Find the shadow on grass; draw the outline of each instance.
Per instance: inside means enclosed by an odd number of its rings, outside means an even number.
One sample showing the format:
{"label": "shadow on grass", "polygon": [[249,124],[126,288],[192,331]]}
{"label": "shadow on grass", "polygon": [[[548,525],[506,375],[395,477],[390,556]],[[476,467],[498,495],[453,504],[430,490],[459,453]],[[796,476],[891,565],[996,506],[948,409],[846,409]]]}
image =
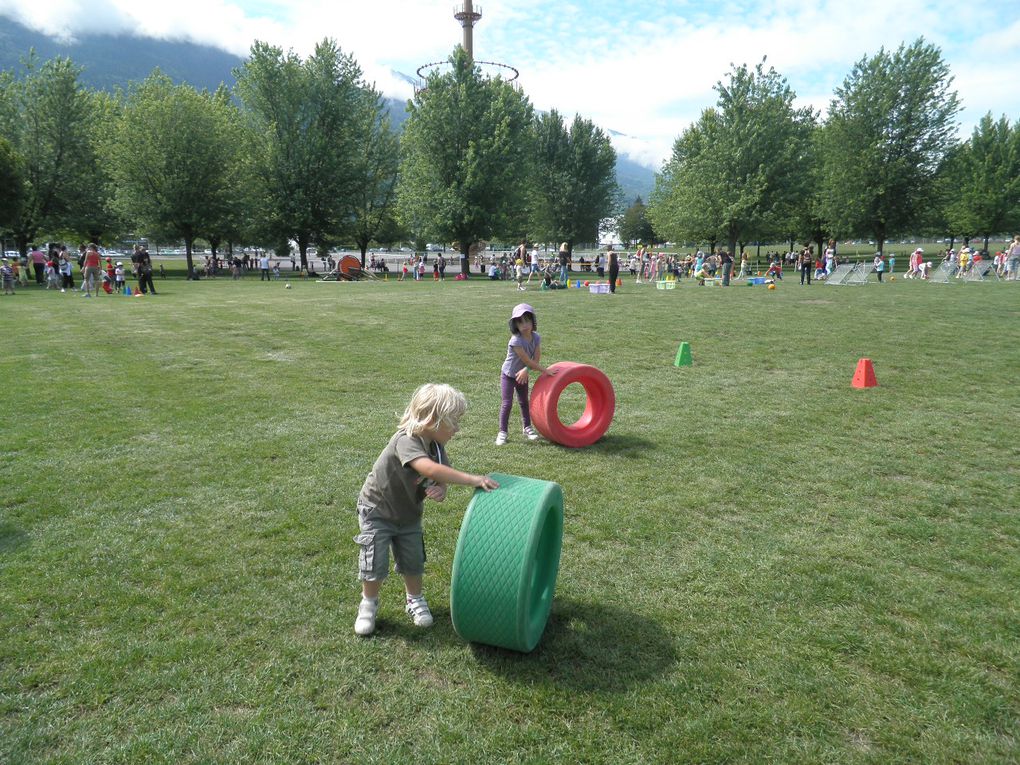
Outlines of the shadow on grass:
{"label": "shadow on grass", "polygon": [[634,686],[662,676],[676,660],[675,648],[669,634],[656,622],[604,604],[583,603],[557,599],[544,634],[533,653],[525,654],[489,646],[472,644],[472,652],[479,663],[511,681],[523,684],[547,683],[580,691],[626,691]]}
{"label": "shadow on grass", "polygon": [[620,434],[609,433],[587,449],[597,453],[635,459],[647,459],[649,453],[659,446],[654,442],[638,435],[628,433]]}
{"label": "shadow on grass", "polygon": [[8,523],[0,523],[0,554],[12,552],[18,549],[28,543],[28,535],[18,527]]}

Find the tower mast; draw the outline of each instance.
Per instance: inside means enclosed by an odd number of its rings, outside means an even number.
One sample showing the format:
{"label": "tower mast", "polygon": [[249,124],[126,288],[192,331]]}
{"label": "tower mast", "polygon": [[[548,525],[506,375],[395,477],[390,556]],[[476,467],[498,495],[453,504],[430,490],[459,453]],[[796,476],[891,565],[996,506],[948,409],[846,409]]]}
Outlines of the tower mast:
{"label": "tower mast", "polygon": [[473,26],[480,19],[482,15],[480,6],[476,11],[473,7],[472,0],[464,0],[463,4],[459,8],[455,6],[454,18],[460,22],[463,28],[463,47],[467,54],[469,60],[473,62]]}

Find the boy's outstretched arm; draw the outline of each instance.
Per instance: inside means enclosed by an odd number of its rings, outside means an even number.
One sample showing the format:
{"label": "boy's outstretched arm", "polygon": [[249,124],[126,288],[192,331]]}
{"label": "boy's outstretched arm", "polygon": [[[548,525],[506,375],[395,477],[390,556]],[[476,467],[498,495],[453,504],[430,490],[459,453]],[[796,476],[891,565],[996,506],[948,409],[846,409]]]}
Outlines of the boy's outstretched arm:
{"label": "boy's outstretched arm", "polygon": [[421,475],[438,483],[463,485],[481,488],[487,491],[498,488],[500,484],[487,476],[471,474],[457,470],[447,465],[441,464],[427,457],[419,457],[409,463],[409,466]]}

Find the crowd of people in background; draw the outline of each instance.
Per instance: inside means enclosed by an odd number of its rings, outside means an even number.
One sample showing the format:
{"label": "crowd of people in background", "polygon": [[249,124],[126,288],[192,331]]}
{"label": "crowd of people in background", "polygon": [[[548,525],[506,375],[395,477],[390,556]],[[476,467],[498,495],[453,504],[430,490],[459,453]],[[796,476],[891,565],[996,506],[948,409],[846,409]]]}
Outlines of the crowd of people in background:
{"label": "crowd of people in background", "polygon": [[[27,256],[3,257],[0,266],[0,274],[5,294],[14,294],[17,287],[28,287],[31,281],[45,289],[80,295],[87,298],[104,294],[110,295],[126,293],[127,270],[118,253],[107,252],[94,243],[80,244],[76,253],[72,253],[65,244],[51,243],[43,247],[29,244]],[[130,271],[137,280],[136,292],[156,295],[153,277],[154,268],[145,244],[137,244],[130,257]],[[76,268],[81,280],[76,284]],[[165,278],[165,270],[160,266],[161,275]]]}
{"label": "crowd of people in background", "polygon": [[[621,270],[626,270],[636,283],[691,279],[702,286],[712,279],[729,286],[731,280],[763,275],[772,281],[782,281],[785,271],[799,275],[802,286],[829,278],[840,263],[834,239],[817,255],[812,244],[784,251],[768,251],[752,261],[746,249],[735,255],[724,248],[678,253],[658,251],[640,244],[634,251],[618,251],[611,245],[585,258],[582,253],[575,261],[566,242],[554,253],[543,253],[537,245],[522,241],[514,250],[476,253],[470,268],[491,281],[510,281],[521,291],[535,280],[542,287],[553,289],[565,287],[574,273],[609,281],[611,291],[615,291]],[[52,243],[44,247],[30,246],[26,257],[4,257],[0,266],[0,281],[6,296],[33,281],[46,289],[73,292],[89,297],[102,293],[124,295],[128,273],[137,280],[136,292],[155,294],[153,262],[144,243],[135,245],[128,266],[95,244],[81,244],[75,254],[63,244]],[[950,247],[940,253],[940,263],[948,276],[962,279],[977,269],[987,270],[1004,280],[1016,280],[1020,274],[1020,234],[989,259],[989,252],[964,245],[957,250]],[[296,258],[272,258],[266,251],[246,252],[232,256],[207,255],[198,275],[213,278],[227,268],[234,280],[258,268],[261,280],[271,281],[281,279],[281,263],[289,262],[291,273],[299,270]],[[445,281],[448,261],[445,253],[438,253],[431,259],[428,252],[411,255],[398,264],[398,280]],[[920,246],[910,254],[904,278],[929,280],[933,265]],[[878,252],[870,264],[879,281],[895,272],[896,255]],[[385,256],[373,254],[367,268],[377,276],[391,273]],[[318,258],[326,273],[336,269],[336,262],[330,253]],[[302,276],[316,277],[313,257]],[[159,274],[165,279],[165,268],[159,264]]]}

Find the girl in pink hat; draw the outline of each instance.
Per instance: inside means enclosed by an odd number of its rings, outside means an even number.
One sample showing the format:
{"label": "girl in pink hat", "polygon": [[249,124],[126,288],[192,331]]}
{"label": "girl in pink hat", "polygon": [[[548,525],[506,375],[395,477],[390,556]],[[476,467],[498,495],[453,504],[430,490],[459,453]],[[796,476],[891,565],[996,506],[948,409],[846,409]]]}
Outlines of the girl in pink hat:
{"label": "girl in pink hat", "polygon": [[523,423],[523,434],[529,440],[539,439],[538,433],[532,428],[528,396],[529,370],[533,369],[542,374],[553,374],[553,372],[540,364],[541,351],[540,344],[541,340],[537,330],[537,320],[534,309],[530,304],[522,303],[514,307],[509,322],[511,333],[506,357],[501,369],[500,384],[502,398],[499,419],[499,430],[495,441],[496,445],[504,445],[508,438],[509,416],[515,391],[520,405]]}

